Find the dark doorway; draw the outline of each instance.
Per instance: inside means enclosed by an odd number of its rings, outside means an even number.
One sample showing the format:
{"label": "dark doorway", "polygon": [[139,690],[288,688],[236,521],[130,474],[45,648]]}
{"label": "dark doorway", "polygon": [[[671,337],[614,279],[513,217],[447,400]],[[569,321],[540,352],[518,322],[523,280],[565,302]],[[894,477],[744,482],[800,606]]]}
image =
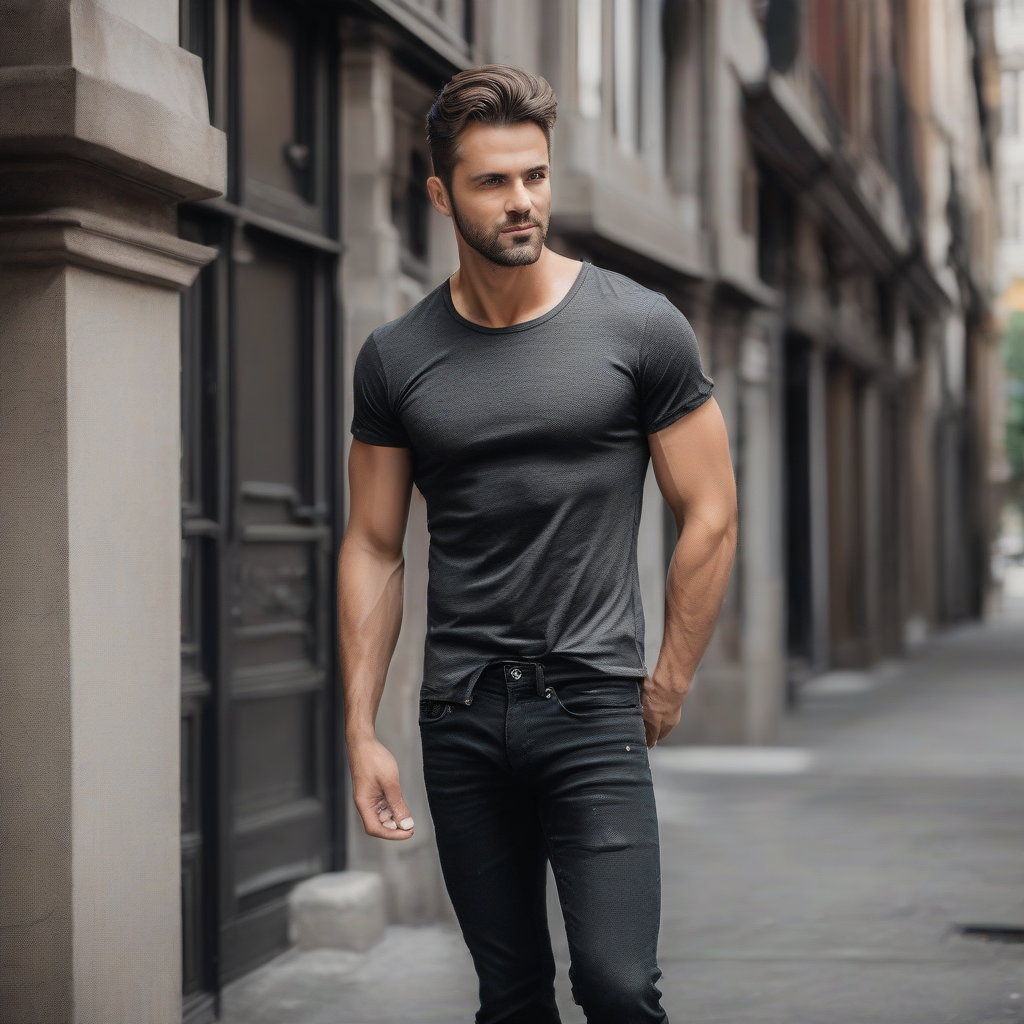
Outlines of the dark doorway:
{"label": "dark doorway", "polygon": [[809,348],[802,339],[791,337],[786,340],[785,383],[785,413],[787,624],[788,651],[791,677],[797,678],[809,670],[813,657],[812,551],[809,377]]}
{"label": "dark doorway", "polygon": [[829,361],[827,372],[830,611],[830,627],[832,662],[836,668],[864,667],[868,659],[866,643],[866,589],[864,502],[864,391],[862,377],[852,365],[838,358]]}
{"label": "dark doorway", "polygon": [[336,181],[335,39],[331,20],[321,22],[307,5],[273,0],[188,0],[182,4],[182,42],[205,60],[212,121],[229,134],[229,194],[181,209],[181,234],[219,249],[217,258],[182,300],[182,899],[185,1020],[215,1020],[219,986],[287,947],[286,895],[298,880],[342,866],[344,843],[333,720],[337,712],[333,619],[333,565],[339,528],[335,384]]}

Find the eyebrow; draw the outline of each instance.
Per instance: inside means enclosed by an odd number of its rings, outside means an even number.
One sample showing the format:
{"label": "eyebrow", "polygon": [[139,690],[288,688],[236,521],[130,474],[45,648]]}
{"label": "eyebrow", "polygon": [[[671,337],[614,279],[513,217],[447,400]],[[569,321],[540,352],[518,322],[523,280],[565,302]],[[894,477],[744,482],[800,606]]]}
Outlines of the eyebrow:
{"label": "eyebrow", "polygon": [[[469,177],[470,182],[475,182],[492,178],[507,178],[511,175],[503,172],[482,172]],[[527,169],[521,173],[528,174],[538,171],[549,171],[549,166],[546,162]]]}

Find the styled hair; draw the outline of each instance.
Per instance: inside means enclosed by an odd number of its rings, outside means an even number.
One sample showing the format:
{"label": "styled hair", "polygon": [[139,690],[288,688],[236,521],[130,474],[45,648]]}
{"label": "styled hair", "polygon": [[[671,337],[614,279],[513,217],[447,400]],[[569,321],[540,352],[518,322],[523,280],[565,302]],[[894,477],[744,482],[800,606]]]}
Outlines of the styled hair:
{"label": "styled hair", "polygon": [[426,118],[426,133],[435,175],[440,178],[450,193],[460,136],[471,122],[497,126],[511,126],[531,121],[543,130],[550,151],[551,133],[555,122],[557,101],[552,88],[546,80],[515,66],[495,64],[477,67],[457,73],[440,90]]}

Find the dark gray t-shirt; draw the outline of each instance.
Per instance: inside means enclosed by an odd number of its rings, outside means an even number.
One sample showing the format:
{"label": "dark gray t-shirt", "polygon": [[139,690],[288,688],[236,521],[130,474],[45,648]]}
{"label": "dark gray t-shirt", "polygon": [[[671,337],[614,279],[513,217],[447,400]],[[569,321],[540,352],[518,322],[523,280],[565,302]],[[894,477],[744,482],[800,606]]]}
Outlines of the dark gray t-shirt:
{"label": "dark gray t-shirt", "polygon": [[707,401],[713,386],[701,371],[697,342],[688,321],[663,297],[620,275],[584,264],[574,286],[555,308],[535,320],[505,328],[480,327],[457,314],[446,281],[402,317],[375,330],[363,346],[355,365],[353,435],[365,444],[410,448],[415,482],[426,501],[430,536],[428,610],[423,697],[467,701],[482,669],[494,661],[519,660],[579,666],[593,673],[622,677],[644,677],[644,628],[635,548],[649,454],[647,435],[661,430]]}

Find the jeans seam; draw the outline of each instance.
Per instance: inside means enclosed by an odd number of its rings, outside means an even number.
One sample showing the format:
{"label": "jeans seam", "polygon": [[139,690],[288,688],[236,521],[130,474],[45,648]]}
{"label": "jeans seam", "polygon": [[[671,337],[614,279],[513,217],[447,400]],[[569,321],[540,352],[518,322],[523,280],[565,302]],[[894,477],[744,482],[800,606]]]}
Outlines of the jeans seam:
{"label": "jeans seam", "polygon": [[555,697],[556,701],[561,709],[573,717],[584,720],[602,717],[602,713],[611,711],[634,712],[642,709],[641,703],[625,706],[614,706],[600,707],[590,713],[582,713],[573,711],[564,705],[556,690],[550,690]]}

